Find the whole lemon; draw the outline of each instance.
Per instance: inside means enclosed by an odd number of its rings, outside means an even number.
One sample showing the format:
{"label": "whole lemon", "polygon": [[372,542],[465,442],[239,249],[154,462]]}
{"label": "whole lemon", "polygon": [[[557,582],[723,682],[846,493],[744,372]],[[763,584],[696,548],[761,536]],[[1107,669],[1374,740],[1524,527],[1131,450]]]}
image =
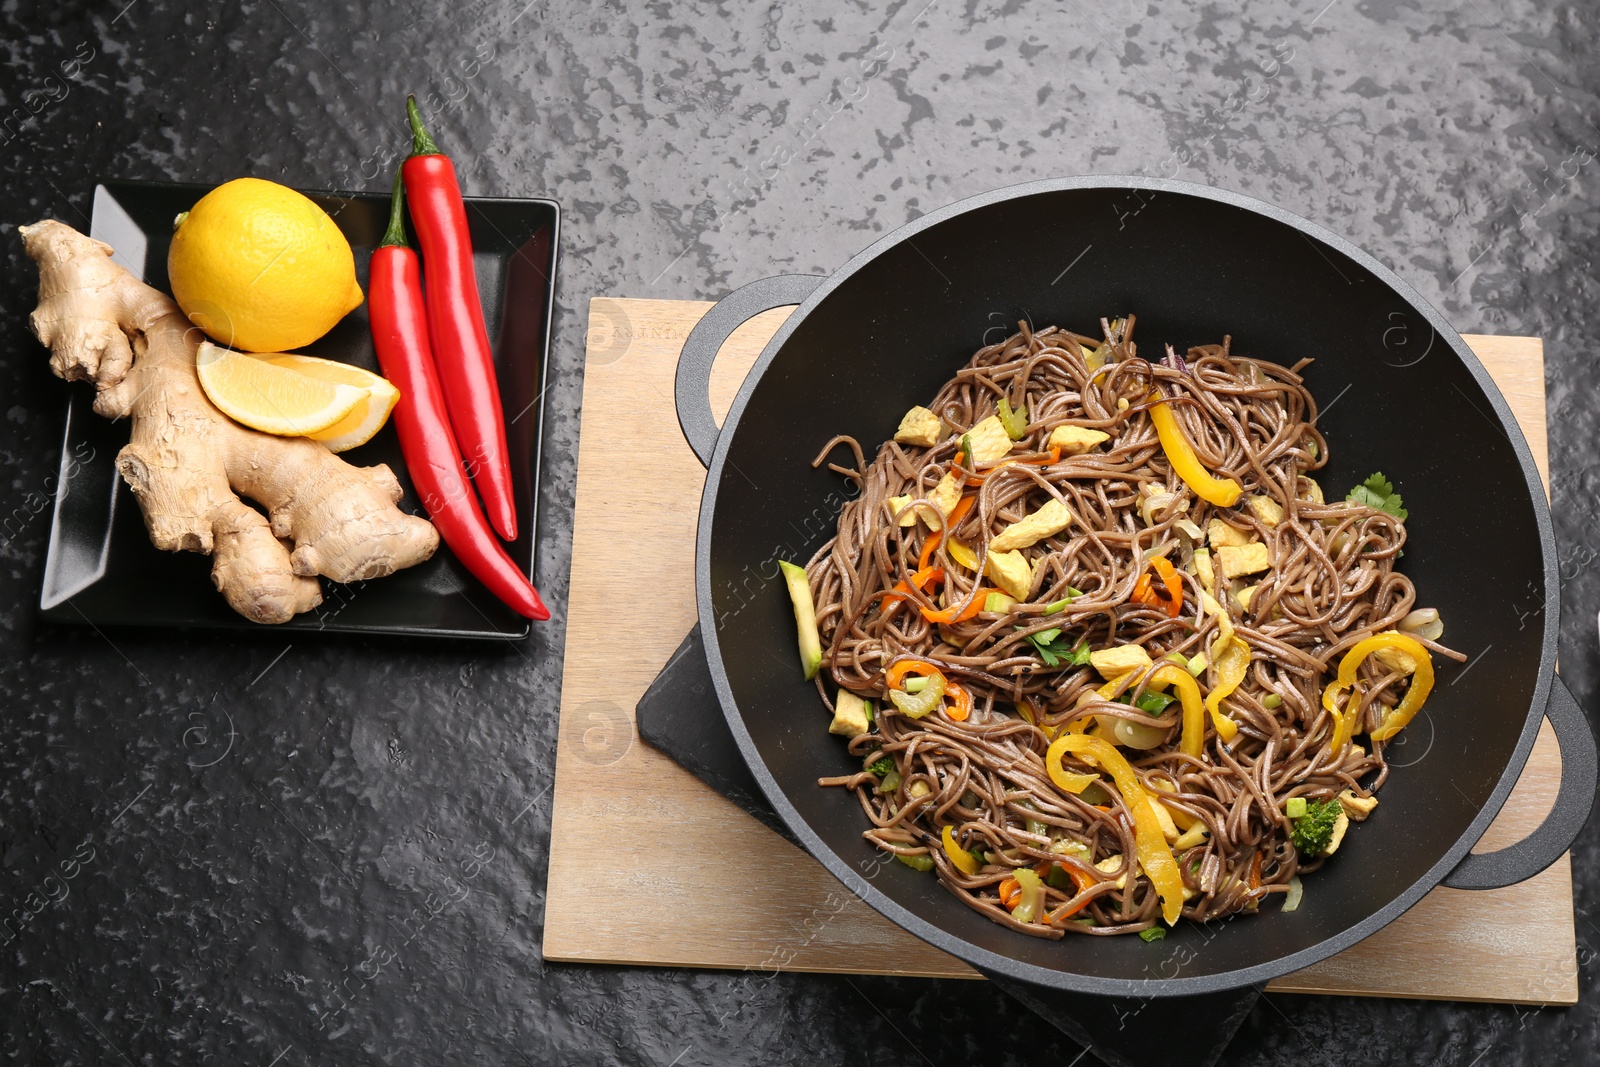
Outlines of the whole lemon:
{"label": "whole lemon", "polygon": [[190,320],[213,339],[234,349],[256,352],[280,352],[302,347],[320,338],[363,301],[349,243],[326,212],[303,194],[269,181],[243,177],[218,186],[177,219],[168,257],[168,273],[175,301]]}

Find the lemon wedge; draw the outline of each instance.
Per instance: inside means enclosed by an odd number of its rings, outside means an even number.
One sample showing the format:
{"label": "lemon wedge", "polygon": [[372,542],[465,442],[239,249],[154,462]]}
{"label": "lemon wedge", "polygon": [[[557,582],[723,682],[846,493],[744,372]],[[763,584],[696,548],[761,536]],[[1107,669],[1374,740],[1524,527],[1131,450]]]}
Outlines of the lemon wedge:
{"label": "lemon wedge", "polygon": [[337,361],[297,354],[272,354],[259,357],[276,366],[283,367],[323,381],[357,387],[366,390],[367,398],[359,403],[342,419],[326,429],[305,435],[321,442],[333,452],[347,451],[367,442],[384,426],[401,395],[399,390],[386,379],[363,368]]}
{"label": "lemon wedge", "polygon": [[323,431],[340,422],[370,396],[366,390],[352,385],[323,380],[203,341],[196,353],[196,372],[202,388],[213,404],[228,416],[248,427],[280,436],[302,436]]}

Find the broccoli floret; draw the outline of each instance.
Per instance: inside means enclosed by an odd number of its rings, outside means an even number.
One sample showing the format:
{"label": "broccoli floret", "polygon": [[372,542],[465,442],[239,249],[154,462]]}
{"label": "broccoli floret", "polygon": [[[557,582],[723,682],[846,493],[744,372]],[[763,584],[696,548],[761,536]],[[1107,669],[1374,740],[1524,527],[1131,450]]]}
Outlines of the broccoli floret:
{"label": "broccoli floret", "polygon": [[1308,857],[1315,857],[1325,851],[1330,842],[1341,807],[1337,800],[1309,801],[1305,815],[1291,821],[1290,839],[1300,853]]}
{"label": "broccoli floret", "polygon": [[866,769],[877,777],[882,778],[895,768],[895,764],[891,757],[883,756],[869,765]]}

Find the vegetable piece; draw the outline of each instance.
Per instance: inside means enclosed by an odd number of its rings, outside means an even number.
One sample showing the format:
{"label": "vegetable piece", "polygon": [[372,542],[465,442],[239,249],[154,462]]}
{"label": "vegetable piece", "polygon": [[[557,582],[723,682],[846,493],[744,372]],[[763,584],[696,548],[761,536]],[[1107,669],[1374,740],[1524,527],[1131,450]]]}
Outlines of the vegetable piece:
{"label": "vegetable piece", "polygon": [[929,566],[919,570],[912,575],[909,584],[905,581],[897,582],[893,590],[882,597],[881,606],[886,607],[893,603],[909,599],[912,586],[923,592],[927,586],[940,584],[944,579],[944,571],[940,568]]}
{"label": "vegetable piece", "polygon": [[1402,498],[1391,483],[1381,472],[1377,472],[1353,489],[1346,497],[1347,501],[1366,506],[1393,516],[1403,522],[1408,519],[1409,512],[1402,505]]}
{"label": "vegetable piece", "polygon": [[942,675],[932,677],[926,686],[917,694],[911,695],[901,690],[891,689],[888,694],[890,699],[903,714],[912,719],[919,719],[929,714],[940,704],[945,691],[945,681]]}
{"label": "vegetable piece", "polygon": [[[213,555],[212,580],[231,608],[254,623],[282,623],[322,602],[317,573],[341,583],[379,577],[430,558],[439,536],[426,520],[397,509],[401,486],[386,466],[357,468],[313,441],[262,436],[234,423],[206,402],[195,374],[195,356],[200,334],[169,297],[144,283],[111,258],[111,248],[61,223],[48,220],[18,228],[24,252],[39,265],[38,303],[28,320],[33,333],[51,350],[51,368],[59,377],[96,383],[95,410],[108,417],[128,420],[127,442],[115,464],[137,498],[153,545],[164,551],[192,550]],[[238,496],[246,494],[263,507],[253,508]]]}
{"label": "vegetable piece", "polygon": [[1008,876],[997,885],[997,893],[1003,906],[1009,908],[1015,905],[1020,897],[1021,887],[1016,877]]}
{"label": "vegetable piece", "polygon": [[[1170,663],[1164,663],[1151,672],[1147,680],[1148,685],[1169,684],[1175,689],[1182,704],[1183,722],[1179,748],[1183,754],[1199,757],[1203,750],[1204,709],[1198,684],[1186,668]],[[1148,692],[1144,696],[1153,695]]]}
{"label": "vegetable piece", "polygon": [[836,697],[834,716],[829,728],[829,733],[852,738],[857,737],[870,731],[872,722],[871,703],[851,691],[840,689]]}
{"label": "vegetable piece", "polygon": [[1411,720],[1424,703],[1434,684],[1434,674],[1430,652],[1415,639],[1394,631],[1385,631],[1362,640],[1348,650],[1341,661],[1337,678],[1324,689],[1322,705],[1333,715],[1336,726],[1330,746],[1335,753],[1348,741],[1354,732],[1355,711],[1345,712],[1338,707],[1338,696],[1355,684],[1357,671],[1368,656],[1382,649],[1392,649],[1409,657],[1414,668],[1410,685],[1401,701],[1369,735],[1373,741],[1387,740],[1392,737]]}
{"label": "vegetable piece", "polygon": [[981,861],[970,852],[960,846],[955,839],[953,826],[947,825],[942,828],[942,842],[945,853],[958,870],[969,876],[976,875],[982,866]]}
{"label": "vegetable piece", "polygon": [[1299,907],[1303,897],[1303,882],[1297,874],[1291,877],[1282,907],[1282,911],[1286,913],[1295,911]]}
{"label": "vegetable piece", "polygon": [[1002,592],[997,591],[988,593],[984,600],[983,611],[1001,614],[1011,613],[1017,602],[1014,598]]}
{"label": "vegetable piece", "polygon": [[1149,411],[1164,453],[1176,473],[1201,498],[1219,507],[1229,507],[1236,503],[1242,492],[1241,486],[1231,478],[1218,479],[1204,468],[1178,422],[1168,403],[1159,392],[1152,392],[1149,396],[1151,403]]}
{"label": "vegetable piece", "polygon": [[1308,802],[1306,814],[1292,820],[1289,839],[1299,852],[1308,857],[1315,857],[1322,854],[1330,844],[1336,823],[1343,813],[1337,800]]}
{"label": "vegetable piece", "polygon": [[1308,802],[1304,796],[1296,796],[1288,799],[1285,803],[1284,811],[1286,816],[1291,819],[1299,819],[1307,814]]}
{"label": "vegetable piece", "polygon": [[1063,663],[1075,666],[1081,666],[1089,662],[1091,654],[1085,638],[1080,638],[1075,644],[1069,645],[1066,641],[1060,640],[1061,630],[1058,626],[1027,635],[1026,639],[1038,652],[1045,666],[1055,667]]}
{"label": "vegetable piece", "polygon": [[945,679],[943,673],[938,666],[927,661],[912,659],[901,659],[890,665],[885,674],[885,685],[890,689],[903,688],[906,677],[913,674],[930,678],[937,677],[943,685]]}
{"label": "vegetable piece", "polygon": [[1166,840],[1158,817],[1153,808],[1155,802],[1145,791],[1132,767],[1116,748],[1102,739],[1085,735],[1067,734],[1054,741],[1046,757],[1047,768],[1058,767],[1060,752],[1076,753],[1092,759],[1111,776],[1134,822],[1136,850],[1139,862],[1161,898],[1163,919],[1170,925],[1177,921],[1183,905],[1183,882],[1177,863]]}
{"label": "vegetable piece", "polygon": [[[952,530],[962,521],[978,497],[974,494],[954,500],[949,508],[940,507],[945,515],[945,521]],[[929,569],[933,553],[943,537],[940,527],[935,526],[934,531],[925,540],[919,557],[918,570]],[[939,495],[937,486],[934,495]],[[945,485],[942,480],[940,486]]]}
{"label": "vegetable piece", "polygon": [[1069,606],[1076,599],[1084,595],[1081,590],[1068,586],[1068,596],[1047,605],[1042,613],[1047,616],[1059,613]]}
{"label": "vegetable piece", "polygon": [[413,135],[413,151],[401,168],[411,216],[422,251],[429,337],[452,426],[492,526],[504,541],[516,540],[517,524],[501,399],[477,286],[470,234],[463,200],[452,163],[438,149],[425,130],[413,96],[407,98],[407,114]]}
{"label": "vegetable piece", "polygon": [[1008,397],[1002,396],[997,400],[998,417],[1002,427],[1010,440],[1015,441],[1026,435],[1028,420],[1025,406],[1012,410]]}
{"label": "vegetable piece", "polygon": [[1062,763],[1062,757],[1067,753],[1066,734],[1055,739],[1047,751],[1045,758],[1046,769],[1052,781],[1064,791],[1083,796],[1089,787],[1097,785],[1099,778],[1098,774],[1067,771]]}
{"label": "vegetable piece", "polygon": [[1230,742],[1238,732],[1237,724],[1221,711],[1221,702],[1235,691],[1242,682],[1249,668],[1251,653],[1248,645],[1236,635],[1230,614],[1208,594],[1202,594],[1202,604],[1205,610],[1217,616],[1220,630],[1205,658],[1215,672],[1215,683],[1204,701],[1219,735],[1224,743]]}
{"label": "vegetable piece", "polygon": [[797,627],[799,652],[806,680],[814,679],[819,669],[822,657],[820,639],[815,617],[814,603],[805,568],[786,561],[778,561],[792,602]]}
{"label": "vegetable piece", "polygon": [[958,601],[943,609],[930,609],[918,606],[921,613],[927,620],[937,623],[945,623],[965,621],[974,617],[983,610],[988,596],[993,594],[993,590],[986,588],[979,588],[971,596],[964,605]]}
{"label": "vegetable piece", "polygon": [[867,767],[867,771],[882,779],[897,768],[894,761],[890,756],[882,756]]}
{"label": "vegetable piece", "polygon": [[895,858],[900,862],[913,869],[922,872],[932,871],[934,865],[934,861],[931,856],[926,853],[911,855],[896,853]]}
{"label": "vegetable piece", "polygon": [[376,355],[382,372],[402,393],[392,417],[405,461],[418,496],[441,536],[462,564],[498,598],[526,617],[542,621],[550,616],[537,592],[497,540],[466,477],[429,338],[421,271],[416,253],[406,243],[404,228],[404,190],[397,174],[388,230],[369,263],[369,317]]}
{"label": "vegetable piece", "polygon": [[978,557],[965,543],[954,537],[950,537],[946,546],[947,554],[958,564],[968,570],[975,571],[978,565]]}
{"label": "vegetable piece", "polygon": [[939,443],[943,430],[940,418],[930,410],[921,406],[912,406],[902,419],[894,435],[894,440],[899,443],[925,447],[933,447]]}
{"label": "vegetable piece", "polygon": [[1437,609],[1426,608],[1414,610],[1401,619],[1396,628],[1401,632],[1432,641],[1440,641],[1444,632],[1444,625]]}
{"label": "vegetable piece", "polygon": [[1139,936],[1141,940],[1147,943],[1165,939],[1166,935],[1166,929],[1158,926],[1145,929],[1139,932]]}
{"label": "vegetable piece", "polygon": [[968,486],[981,486],[992,475],[1006,467],[1014,464],[1028,466],[1049,466],[1059,461],[1060,449],[1052,448],[1044,454],[1025,458],[1008,458],[980,473],[970,473],[965,480]]}
{"label": "vegetable piece", "polygon": [[[1160,608],[1166,612],[1169,617],[1176,618],[1183,612],[1183,585],[1181,577],[1171,563],[1162,556],[1152,556],[1148,562],[1148,569],[1140,576],[1130,597],[1131,601]],[[1158,575],[1164,588],[1158,591],[1155,587],[1154,580]]]}
{"label": "vegetable piece", "polygon": [[1131,704],[1137,709],[1153,716],[1158,716],[1178,698],[1151,689],[1139,695]]}
{"label": "vegetable piece", "polygon": [[877,791],[884,794],[891,794],[898,790],[903,780],[902,776],[898,768],[891,767],[889,771],[883,775],[882,780]]}
{"label": "vegetable piece", "polygon": [[948,684],[947,691],[953,701],[952,705],[946,709],[946,714],[949,719],[959,722],[966,721],[969,717],[973,706],[970,694],[964,687],[952,682]]}
{"label": "vegetable piece", "polygon": [[1028,923],[1037,922],[1042,917],[1046,895],[1043,883],[1036,872],[1028,868],[1018,868],[1013,876],[1019,885],[1019,891],[1016,904],[1012,909],[1012,917],[1019,922]]}
{"label": "vegetable piece", "polygon": [[1118,745],[1139,750],[1147,750],[1156,747],[1165,741],[1168,734],[1167,729],[1110,716],[1101,718],[1101,733],[1105,733],[1108,725],[1110,735]]}

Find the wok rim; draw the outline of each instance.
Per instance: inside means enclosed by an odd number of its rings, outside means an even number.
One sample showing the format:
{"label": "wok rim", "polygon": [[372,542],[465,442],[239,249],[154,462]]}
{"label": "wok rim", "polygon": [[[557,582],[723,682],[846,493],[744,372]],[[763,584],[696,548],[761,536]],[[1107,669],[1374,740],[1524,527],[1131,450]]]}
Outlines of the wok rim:
{"label": "wok rim", "polygon": [[[1098,995],[1149,997],[1199,995],[1260,983],[1310,966],[1359,942],[1399,917],[1435,887],[1461,862],[1494,820],[1523,770],[1539,730],[1553,682],[1559,632],[1560,595],[1552,517],[1544,485],[1527,442],[1500,389],[1452,325],[1425,298],[1380,261],[1328,228],[1252,196],[1197,183],[1136,175],[1096,175],[1044,179],[1006,187],[958,200],[908,223],[878,239],[824,278],[771,338],[744,379],[718,435],[699,511],[695,554],[697,612],[715,692],[735,742],[766,797],[804,848],[857,897],[906,931],[981,970],[1051,988]],[[1519,739],[1489,797],[1467,828],[1411,886],[1361,921],[1312,946],[1247,967],[1188,977],[1120,979],[1043,967],[987,950],[951,933],[887,896],[828,846],[793,805],[768,768],[745,725],[723,665],[710,580],[712,528],[718,493],[729,449],[750,399],[780,350],[812,310],[878,256],[941,223],[968,212],[1036,195],[1076,190],[1139,190],[1193,197],[1242,209],[1278,222],[1345,255],[1370,272],[1427,321],[1482,389],[1519,463],[1534,510],[1544,576],[1545,611],[1538,672]]]}

